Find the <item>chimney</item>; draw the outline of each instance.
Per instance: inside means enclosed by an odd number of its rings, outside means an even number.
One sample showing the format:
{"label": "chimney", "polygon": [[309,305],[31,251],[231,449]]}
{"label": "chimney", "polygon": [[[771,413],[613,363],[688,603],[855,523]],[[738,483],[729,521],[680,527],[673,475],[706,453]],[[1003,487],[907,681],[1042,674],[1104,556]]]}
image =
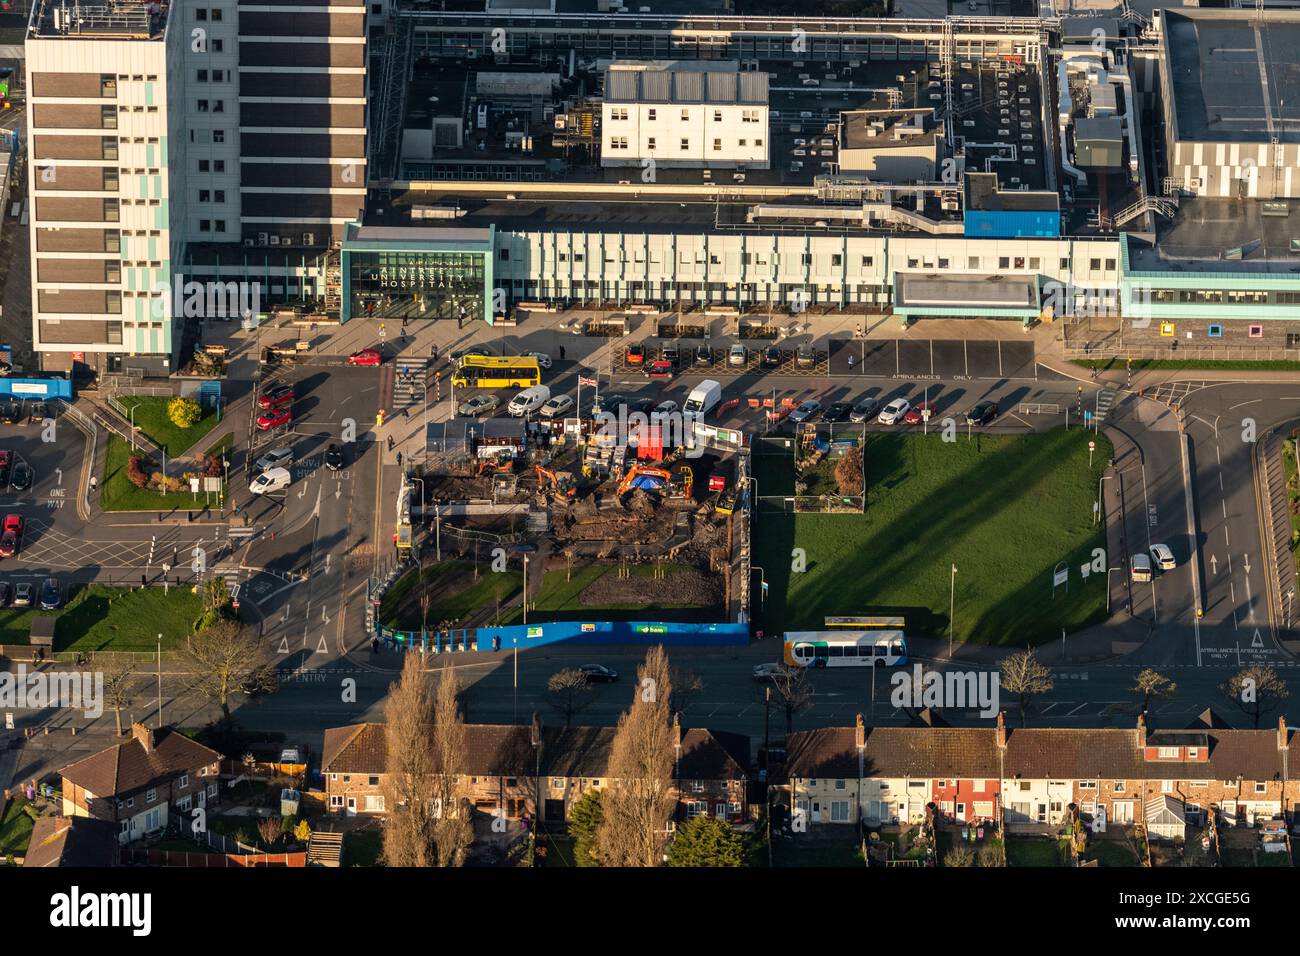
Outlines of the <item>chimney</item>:
{"label": "chimney", "polygon": [[1278,730],[1277,743],[1279,751],[1286,751],[1288,744],[1287,723],[1286,725],[1285,717],[1280,715],[1278,722]]}
{"label": "chimney", "polygon": [[680,720],[680,713],[674,713],[672,730],[674,745],[679,755],[683,740],[683,736]]}
{"label": "chimney", "polygon": [[534,711],[532,715],[530,730],[530,742],[533,747],[541,745],[543,725],[539,712]]}
{"label": "chimney", "polygon": [[153,730],[142,723],[136,722],[131,725],[131,729],[133,738],[138,741],[146,753],[152,753],[155,748],[155,735]]}
{"label": "chimney", "polygon": [[996,724],[996,746],[1001,750],[1005,750],[1007,743],[1007,735],[1005,721],[1005,712],[999,711]]}
{"label": "chimney", "polygon": [[1146,714],[1144,710],[1137,715],[1136,729],[1138,734],[1138,741],[1140,746],[1145,746],[1147,733]]}
{"label": "chimney", "polygon": [[865,726],[864,719],[861,713],[857,713],[855,720],[855,745],[858,750],[864,749],[865,745]]}

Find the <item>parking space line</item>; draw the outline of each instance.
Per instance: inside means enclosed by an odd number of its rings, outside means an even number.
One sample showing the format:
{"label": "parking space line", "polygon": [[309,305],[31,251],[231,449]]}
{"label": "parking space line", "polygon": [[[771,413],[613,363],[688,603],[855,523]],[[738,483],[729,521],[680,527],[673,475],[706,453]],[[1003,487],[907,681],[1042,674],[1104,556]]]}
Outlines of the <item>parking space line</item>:
{"label": "parking space line", "polygon": [[1001,339],[996,339],[998,360],[999,378],[1003,377],[1001,343]]}

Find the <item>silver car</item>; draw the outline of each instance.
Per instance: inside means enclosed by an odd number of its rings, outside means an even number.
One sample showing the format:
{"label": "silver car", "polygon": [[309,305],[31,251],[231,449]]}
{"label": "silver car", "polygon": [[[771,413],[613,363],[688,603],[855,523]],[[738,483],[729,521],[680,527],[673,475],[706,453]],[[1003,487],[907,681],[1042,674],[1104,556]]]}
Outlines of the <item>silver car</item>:
{"label": "silver car", "polygon": [[477,395],[459,405],[458,414],[465,416],[475,416],[493,411],[500,405],[500,399],[495,395]]}
{"label": "silver car", "polygon": [[255,472],[264,472],[274,468],[290,468],[294,462],[294,455],[292,447],[283,446],[269,451],[256,460],[254,467]]}
{"label": "silver car", "polygon": [[820,401],[813,399],[805,401],[792,411],[788,417],[791,422],[800,423],[807,421],[822,408]]}

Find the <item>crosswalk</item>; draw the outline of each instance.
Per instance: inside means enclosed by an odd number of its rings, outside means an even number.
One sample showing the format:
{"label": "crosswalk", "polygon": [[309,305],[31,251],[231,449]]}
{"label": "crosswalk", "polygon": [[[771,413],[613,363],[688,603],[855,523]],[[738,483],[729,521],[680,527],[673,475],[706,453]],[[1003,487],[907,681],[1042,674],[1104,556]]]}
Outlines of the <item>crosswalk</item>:
{"label": "crosswalk", "polygon": [[1103,388],[1097,394],[1094,417],[1098,421],[1105,421],[1108,413],[1115,401],[1116,393],[1113,389]]}
{"label": "crosswalk", "polygon": [[425,401],[427,385],[428,363],[423,359],[403,359],[396,362],[393,386],[393,406],[397,408],[421,404]]}

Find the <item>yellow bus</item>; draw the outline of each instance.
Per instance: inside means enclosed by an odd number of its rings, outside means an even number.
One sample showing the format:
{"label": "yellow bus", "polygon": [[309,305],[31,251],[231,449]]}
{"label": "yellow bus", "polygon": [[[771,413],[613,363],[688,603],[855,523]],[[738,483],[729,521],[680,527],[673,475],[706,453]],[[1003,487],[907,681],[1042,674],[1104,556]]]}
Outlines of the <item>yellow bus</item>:
{"label": "yellow bus", "polygon": [[527,388],[540,384],[540,368],[536,356],[494,356],[466,355],[459,359],[453,379],[454,386],[458,388]]}

